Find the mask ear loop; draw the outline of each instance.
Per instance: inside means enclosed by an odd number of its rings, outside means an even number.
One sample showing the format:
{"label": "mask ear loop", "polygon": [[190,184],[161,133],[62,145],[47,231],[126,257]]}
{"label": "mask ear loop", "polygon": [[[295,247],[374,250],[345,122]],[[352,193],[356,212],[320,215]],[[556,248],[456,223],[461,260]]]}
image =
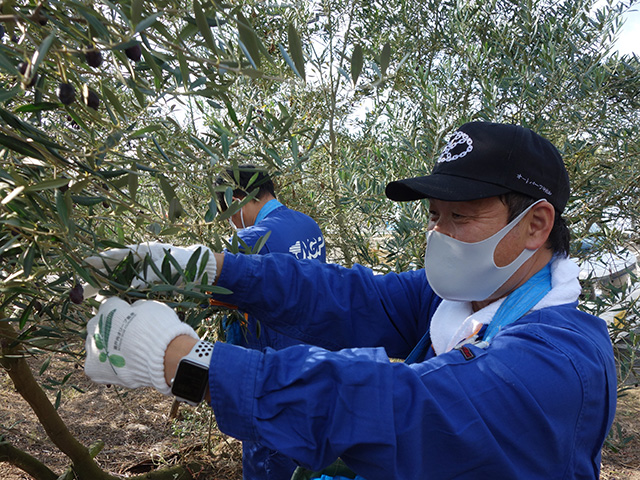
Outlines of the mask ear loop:
{"label": "mask ear loop", "polygon": [[[542,202],[548,202],[545,198],[539,199],[530,205],[498,232],[482,242],[485,242],[501,234],[503,239],[509,231],[516,227],[533,208],[536,205]],[[517,262],[525,261],[532,256],[537,250],[532,250],[525,248],[510,264],[499,267],[495,264],[495,248],[492,259],[493,264],[496,268],[501,269],[508,268],[512,265]],[[496,243],[496,249],[498,245]]]}
{"label": "mask ear loop", "polygon": [[539,203],[548,201],[545,199],[539,199],[527,207],[511,221],[501,229],[497,232],[486,239],[476,243],[488,242],[496,237],[501,235],[503,239],[506,234],[505,232],[511,230],[516,227],[533,207]]}
{"label": "mask ear loop", "polygon": [[[247,228],[246,227],[244,219],[243,208],[243,207],[240,208],[241,229]],[[238,228],[233,221],[231,217],[228,218],[229,223],[233,230],[238,230]],[[241,201],[242,200],[235,197],[232,199],[235,200]]]}

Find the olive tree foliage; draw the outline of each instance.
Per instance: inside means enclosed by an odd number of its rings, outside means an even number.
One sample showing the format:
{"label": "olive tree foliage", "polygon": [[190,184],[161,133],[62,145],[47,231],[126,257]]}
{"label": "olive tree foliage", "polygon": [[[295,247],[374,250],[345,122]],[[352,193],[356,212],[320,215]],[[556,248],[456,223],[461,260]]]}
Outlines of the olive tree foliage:
{"label": "olive tree foliage", "polygon": [[[389,180],[428,173],[450,134],[458,125],[471,120],[514,122],[531,128],[553,141],[563,154],[572,179],[573,195],[565,213],[579,246],[593,225],[612,215],[612,209],[630,218],[635,217],[635,167],[638,147],[632,131],[638,120],[638,58],[619,55],[613,47],[625,11],[636,7],[637,2],[553,1],[534,0],[526,1],[491,0],[467,2],[446,0],[367,2],[324,1],[308,2],[306,8],[282,11],[267,30],[273,45],[281,45],[288,25],[293,24],[304,38],[304,83],[296,81],[261,83],[247,80],[247,94],[266,116],[291,125],[282,148],[255,149],[251,152],[275,169],[284,185],[282,196],[317,219],[325,232],[330,258],[349,266],[356,261],[384,271],[421,267],[424,248],[426,203],[393,204],[384,197],[384,189]],[[236,107],[246,112],[246,103]],[[576,247],[575,256],[584,254]],[[603,239],[610,246],[618,243]]]}
{"label": "olive tree foliage", "polygon": [[[547,1],[486,1],[464,2],[435,0],[423,2],[387,2],[376,6],[385,13],[365,17],[354,35],[364,44],[365,57],[374,58],[380,41],[392,44],[391,65],[405,57],[403,66],[391,80],[376,85],[373,103],[360,128],[361,136],[351,136],[342,145],[344,154],[339,183],[349,218],[375,218],[356,234],[364,239],[379,238],[385,257],[370,257],[371,248],[360,257],[360,261],[373,262],[383,259],[393,269],[420,268],[424,250],[426,203],[390,204],[382,195],[385,184],[391,179],[428,173],[452,130],[466,121],[479,120],[515,123],[531,128],[551,140],[563,154],[572,182],[572,195],[564,215],[573,234],[572,254],[581,264],[585,259],[596,263],[611,253],[634,248],[637,244],[639,139],[637,135],[640,100],[640,67],[637,55],[620,55],[613,49],[624,11],[637,7],[637,2]],[[621,388],[627,378],[634,378],[638,292],[633,274],[624,282],[582,277],[585,290],[580,307],[609,320],[619,362]],[[388,39],[367,43],[372,31],[385,31]],[[362,74],[376,76],[375,67]]]}
{"label": "olive tree foliage", "polygon": [[[359,229],[363,216],[351,217],[352,211],[345,208],[340,178],[344,163],[350,161],[343,150],[351,141],[355,125],[351,116],[360,101],[375,92],[373,85],[381,82],[391,61],[389,44],[376,45],[375,58],[368,59],[377,69],[364,77],[365,56],[360,41],[354,37],[355,25],[364,18],[363,9],[369,9],[369,2],[299,2],[295,8],[281,7],[255,11],[268,50],[282,50],[288,43],[291,56],[289,63],[298,76],[281,81],[265,77],[245,79],[237,84],[238,89],[230,107],[225,110],[212,110],[206,118],[206,123],[215,142],[229,142],[233,161],[256,161],[270,167],[276,182],[279,197],[287,204],[310,215],[319,222],[325,235],[329,258],[348,266],[358,259],[356,252],[363,242],[354,241],[353,233]],[[234,121],[231,110],[238,119],[257,114],[256,120],[248,129]],[[360,84],[367,85],[363,91],[358,88]]]}
{"label": "olive tree foliage", "polygon": [[[374,103],[361,125],[362,137],[352,140],[349,148],[360,148],[357,164],[350,173],[345,173],[345,197],[354,210],[365,208],[364,214],[374,208],[368,201],[363,208],[359,197],[381,200],[384,184],[392,178],[429,173],[450,132],[462,123],[472,120],[511,122],[526,126],[548,138],[561,150],[572,179],[573,194],[566,213],[577,240],[581,240],[592,223],[600,220],[604,210],[617,205],[625,215],[634,216],[636,198],[627,192],[635,185],[638,145],[633,130],[638,120],[638,58],[631,56],[620,56],[612,49],[622,13],[630,5],[618,2],[593,10],[593,2],[497,1],[462,2],[436,0],[424,2],[384,2],[391,12],[362,27],[363,36],[377,28],[388,33],[394,60],[408,54],[402,67],[392,81],[377,87]],[[387,214],[380,214],[402,238],[414,243],[416,232],[426,229],[424,205],[416,202],[395,205],[385,201]],[[392,243],[387,245],[397,265],[419,265],[423,249],[404,249],[405,243],[394,234]]]}
{"label": "olive tree foliage", "polygon": [[[70,469],[65,476],[87,479],[113,478],[92,460],[103,445],[99,438],[93,446],[80,445],[57,414],[71,375],[52,382],[41,377],[55,353],[73,363],[82,361],[86,321],[93,315],[96,299],[84,298],[83,290],[102,288],[103,295],[118,294],[126,299],[160,298],[174,307],[182,319],[196,328],[217,311],[207,303],[207,293],[217,289],[207,277],[194,283],[200,259],[196,254],[185,270],[172,271],[170,259],[157,271],[163,282],[140,291],[128,288],[135,274],[131,257],[105,276],[82,262],[87,256],[106,249],[149,240],[183,244],[201,243],[220,251],[227,233],[219,222],[237,210],[237,205],[218,217],[215,203],[216,181],[223,165],[237,163],[235,144],[257,122],[270,125],[263,144],[280,146],[279,132],[288,130],[276,118],[264,120],[250,109],[240,118],[232,107],[238,86],[248,79],[269,84],[295,77],[294,61],[300,63],[299,48],[292,53],[288,37],[276,50],[265,47],[263,31],[255,27],[255,7],[197,0],[193,2],[132,0],[123,2],[62,0],[38,3],[31,1],[3,1],[0,16],[0,217],[0,363],[17,390],[29,404],[53,443],[69,458]],[[57,478],[61,475],[17,447],[0,431],[0,461],[13,463],[37,479]],[[201,129],[196,119],[210,111],[223,112],[215,136]],[[157,478],[191,478],[189,466],[181,465],[156,472]],[[40,360],[39,376],[32,373],[25,359],[30,356]],[[229,121],[235,132],[231,132],[222,124]],[[289,35],[300,40],[292,26]]]}

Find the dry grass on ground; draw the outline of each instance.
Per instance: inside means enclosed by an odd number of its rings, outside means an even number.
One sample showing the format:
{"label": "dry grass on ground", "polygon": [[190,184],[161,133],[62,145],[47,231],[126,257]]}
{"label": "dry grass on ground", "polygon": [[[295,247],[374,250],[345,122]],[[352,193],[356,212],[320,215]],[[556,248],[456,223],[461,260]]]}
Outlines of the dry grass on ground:
{"label": "dry grass on ground", "polygon": [[618,400],[617,412],[613,428],[613,435],[610,440],[611,447],[605,447],[603,451],[601,478],[605,480],[640,480],[640,388],[636,386],[622,394]]}

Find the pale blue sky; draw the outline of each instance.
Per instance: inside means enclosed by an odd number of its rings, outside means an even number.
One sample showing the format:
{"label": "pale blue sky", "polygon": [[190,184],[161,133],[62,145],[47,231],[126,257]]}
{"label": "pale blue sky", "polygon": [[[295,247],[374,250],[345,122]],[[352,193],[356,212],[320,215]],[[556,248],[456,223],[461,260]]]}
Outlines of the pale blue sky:
{"label": "pale blue sky", "polygon": [[625,15],[625,22],[617,43],[618,51],[622,54],[634,53],[640,57],[640,5],[637,5]]}

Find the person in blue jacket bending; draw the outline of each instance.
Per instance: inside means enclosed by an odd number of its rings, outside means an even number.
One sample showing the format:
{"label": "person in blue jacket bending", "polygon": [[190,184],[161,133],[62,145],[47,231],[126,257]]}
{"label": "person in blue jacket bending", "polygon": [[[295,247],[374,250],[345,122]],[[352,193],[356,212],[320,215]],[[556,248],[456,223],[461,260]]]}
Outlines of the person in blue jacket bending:
{"label": "person in blue jacket bending", "polygon": [[[240,240],[239,251],[243,253],[252,253],[246,247],[252,250],[261,239],[266,239],[257,254],[280,253],[288,253],[299,259],[315,259],[326,263],[326,251],[324,238],[320,228],[314,219],[305,214],[288,208],[277,200],[273,182],[267,172],[250,163],[226,169],[226,175],[218,177],[216,184],[220,186],[227,186],[228,191],[218,191],[218,206],[223,213],[229,208],[227,201],[237,202],[241,207],[229,218],[229,222]],[[268,346],[277,349],[301,343],[297,339],[281,334],[265,325],[258,326],[258,321],[250,315],[247,324],[247,331],[241,331],[240,326],[236,321],[226,328],[227,342],[246,347],[260,349]],[[243,205],[243,201],[248,195],[252,198]]]}
{"label": "person in blue jacket bending", "polygon": [[[227,191],[218,191],[218,203],[220,210],[224,212],[229,208],[228,201],[238,202],[241,206],[229,219],[231,226],[237,231],[237,235],[242,241],[239,245],[241,253],[252,253],[245,248],[253,249],[261,239],[267,238],[257,254],[277,253],[288,253],[299,259],[314,259],[325,262],[326,256],[324,237],[318,224],[308,215],[288,208],[277,200],[273,182],[267,172],[250,163],[226,169],[226,175],[218,178],[216,182],[219,186],[227,186]],[[293,460],[255,441],[244,441],[243,446],[243,480],[272,480],[289,479],[297,466]],[[244,329],[237,320],[225,326],[226,342],[258,350],[270,347],[278,350],[288,346],[299,344],[300,340],[272,329],[258,321],[255,316],[249,315]],[[249,196],[248,202],[242,203]]]}
{"label": "person in blue jacket bending", "polygon": [[[258,441],[288,456],[309,470],[320,471],[338,459],[365,480],[446,479],[595,479],[599,476],[601,449],[615,414],[616,374],[612,348],[605,321],[578,310],[578,267],[568,259],[569,232],[561,215],[570,196],[569,179],[560,154],[550,142],[530,130],[516,125],[470,122],[455,130],[429,175],[390,182],[385,192],[392,201],[429,200],[429,211],[425,269],[380,275],[358,264],[352,268],[295,259],[286,254],[255,255],[211,254],[202,268],[233,293],[225,297],[276,330],[307,343],[278,350],[257,351],[223,343],[203,343],[165,304],[143,300],[130,305],[117,298],[107,299],[87,327],[85,372],[93,381],[130,387],[149,386],[195,404],[205,398],[213,408],[220,430],[241,440]],[[95,256],[88,263],[116,262],[132,251],[161,263],[163,253],[144,244]],[[115,354],[125,359],[114,367],[104,360]],[[162,331],[162,335],[147,336],[150,327]],[[118,332],[105,342],[105,331]],[[389,358],[408,358],[402,364]]]}

